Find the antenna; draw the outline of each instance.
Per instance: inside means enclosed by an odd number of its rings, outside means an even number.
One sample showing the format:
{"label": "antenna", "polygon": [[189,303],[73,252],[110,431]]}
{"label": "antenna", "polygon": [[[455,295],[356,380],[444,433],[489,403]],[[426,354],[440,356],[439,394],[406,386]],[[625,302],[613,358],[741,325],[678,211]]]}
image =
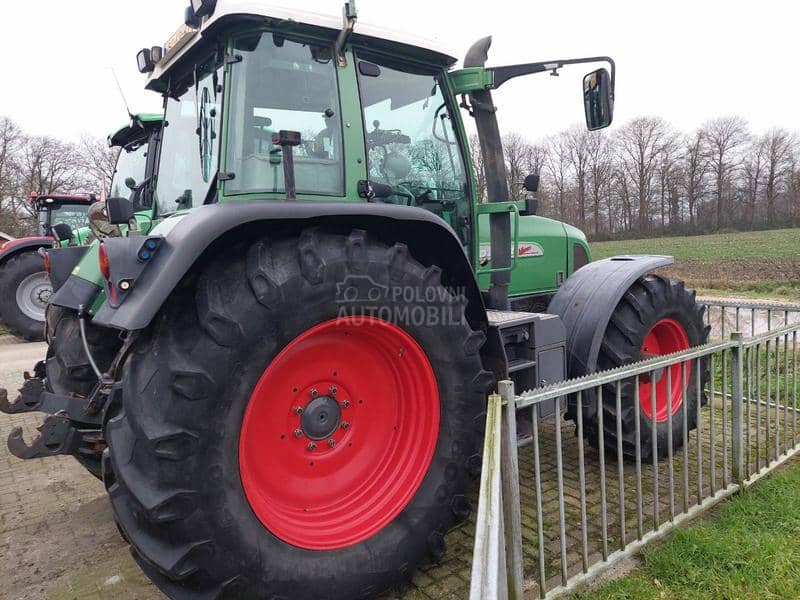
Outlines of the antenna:
{"label": "antenna", "polygon": [[120,83],[113,67],[111,67],[111,71],[119,91],[122,99],[125,106],[126,112],[132,120],[135,116],[131,112],[124,93]]}

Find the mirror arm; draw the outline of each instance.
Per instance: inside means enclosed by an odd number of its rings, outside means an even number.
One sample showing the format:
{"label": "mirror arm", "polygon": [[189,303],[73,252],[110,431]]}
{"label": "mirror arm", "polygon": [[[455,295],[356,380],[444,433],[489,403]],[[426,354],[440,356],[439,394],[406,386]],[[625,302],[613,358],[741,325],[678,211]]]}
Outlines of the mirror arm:
{"label": "mirror arm", "polygon": [[611,72],[611,89],[614,90],[615,80],[615,64],[613,59],[608,56],[598,56],[574,59],[568,59],[530,63],[499,67],[495,67],[487,69],[493,76],[493,83],[490,89],[496,89],[509,80],[520,76],[534,74],[549,71],[553,74],[557,75],[559,69],[567,65],[601,62],[605,62],[609,63]]}

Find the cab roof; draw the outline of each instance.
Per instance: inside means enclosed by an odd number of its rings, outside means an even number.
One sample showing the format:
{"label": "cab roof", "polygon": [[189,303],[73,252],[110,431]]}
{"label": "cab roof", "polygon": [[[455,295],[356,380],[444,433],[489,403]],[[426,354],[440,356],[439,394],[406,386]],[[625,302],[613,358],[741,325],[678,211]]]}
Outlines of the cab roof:
{"label": "cab roof", "polygon": [[[334,39],[343,26],[342,17],[270,5],[258,0],[218,0],[213,14],[205,18],[198,31],[184,26],[168,41],[165,50],[165,59],[158,64],[150,75],[147,85],[148,89],[163,90],[165,86],[163,79],[166,73],[205,38],[210,38],[223,27],[249,22],[255,26],[259,23],[296,33],[320,33]],[[357,19],[350,42],[359,46],[376,50],[381,50],[450,68],[458,61],[451,52],[437,41],[426,39],[410,34],[367,24]]]}
{"label": "cab roof", "polygon": [[133,116],[129,123],[115,132],[108,136],[108,142],[110,147],[122,147],[126,146],[132,142],[141,140],[149,135],[152,130],[160,127],[163,121],[163,114],[141,113]]}

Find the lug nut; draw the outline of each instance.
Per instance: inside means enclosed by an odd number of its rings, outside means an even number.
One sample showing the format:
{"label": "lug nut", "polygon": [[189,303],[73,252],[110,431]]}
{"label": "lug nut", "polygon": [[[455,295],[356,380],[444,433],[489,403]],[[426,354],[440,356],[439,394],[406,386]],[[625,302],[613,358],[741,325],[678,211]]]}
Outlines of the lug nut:
{"label": "lug nut", "polygon": [[316,448],[317,446],[315,442],[310,442],[307,447],[308,450],[313,452]]}
{"label": "lug nut", "polygon": [[294,410],[294,411],[297,415],[301,415],[303,414],[304,410],[301,406],[296,406]]}
{"label": "lug nut", "polygon": [[300,428],[296,428],[293,433],[296,438],[300,438],[301,437],[303,433],[301,429]]}
{"label": "lug nut", "polygon": [[347,421],[343,421],[341,424],[341,428],[344,430],[345,430],[349,429],[350,425],[351,424]]}
{"label": "lug nut", "polygon": [[344,400],[342,403],[342,407],[346,409],[350,407],[351,405],[351,404],[349,400]]}
{"label": "lug nut", "polygon": [[331,385],[329,389],[329,393],[332,395],[335,395],[338,391],[336,387],[337,386]]}
{"label": "lug nut", "polygon": [[316,388],[312,388],[310,391],[310,394],[312,398],[315,398],[319,396],[318,392]]}
{"label": "lug nut", "polygon": [[336,440],[331,438],[332,439],[328,439],[327,443],[330,448],[333,448],[336,444]]}

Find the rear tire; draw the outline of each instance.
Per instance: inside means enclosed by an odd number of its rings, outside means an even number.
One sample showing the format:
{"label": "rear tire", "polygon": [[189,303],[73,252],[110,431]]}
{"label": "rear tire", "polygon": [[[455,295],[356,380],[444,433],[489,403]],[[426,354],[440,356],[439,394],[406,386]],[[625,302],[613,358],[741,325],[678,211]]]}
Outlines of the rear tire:
{"label": "rear tire", "polygon": [[[670,323],[683,343],[678,343],[672,348],[654,354],[665,354],[705,344],[710,330],[703,321],[705,306],[696,302],[694,290],[686,289],[682,282],[649,273],[634,283],[619,302],[607,327],[600,350],[597,371],[605,371],[648,358],[643,353],[649,335],[657,324]],[[666,397],[666,370],[656,385],[657,394],[665,397],[658,400],[662,405],[666,404],[661,411],[657,410],[655,429],[651,417],[649,385],[640,379],[640,409],[639,414],[641,459],[652,458],[652,438],[654,431],[657,438],[658,458],[668,456],[668,420],[666,414],[667,407],[672,406],[672,450],[680,449],[683,443],[683,417],[686,410],[688,430],[696,428],[697,401],[704,403],[706,398],[697,396],[692,360],[687,365],[686,389],[681,390],[681,366],[671,367],[672,405]],[[636,421],[634,379],[625,379],[621,385],[621,426],[623,454],[630,459],[636,456]],[[616,455],[617,441],[616,406],[616,386],[611,384],[603,387],[603,434],[606,448]],[[599,423],[596,394],[591,391],[584,394],[584,425],[587,437],[594,448],[599,446]],[[706,360],[701,360],[701,391],[709,378]],[[574,407],[567,416],[575,419]]]}
{"label": "rear tire", "polygon": [[[355,230],[348,236],[307,230],[298,239],[263,241],[229,250],[178,289],[128,358],[123,378],[122,405],[105,427],[108,443],[106,481],[115,515],[145,573],[170,597],[337,599],[369,598],[408,581],[420,564],[443,556],[445,532],[469,513],[465,498],[478,457],[486,391],[492,377],[482,369],[479,351],[486,336],[471,329],[464,317],[465,302],[442,286],[439,268],[420,266],[400,243],[390,248]],[[269,463],[273,452],[299,441],[306,453],[306,423],[294,413],[295,392],[277,384],[265,398],[257,392],[273,368],[286,362],[286,348],[307,350],[297,339],[359,313],[360,299],[368,299],[378,311],[409,308],[402,298],[369,296],[375,288],[400,286],[426,298],[438,298],[431,305],[456,317],[439,323],[383,325],[406,332],[420,346],[435,375],[439,405],[430,458],[416,490],[377,531],[332,538],[319,546],[298,527],[294,544],[267,527],[271,520],[251,500],[259,488],[245,482],[248,461]],[[312,515],[320,511],[312,491],[326,480],[334,490],[350,467],[345,454],[325,454],[348,450],[346,433],[336,429],[340,444],[333,449],[323,442],[302,456],[311,463],[297,477],[308,478],[309,508],[286,509],[287,519],[307,519],[309,534],[315,533]],[[344,351],[327,351],[308,364],[307,377],[314,378],[322,361],[331,377],[329,362],[342,361],[340,399],[349,386],[370,386],[380,375],[385,356],[376,345],[374,359],[357,361]],[[255,422],[266,427],[287,423],[285,436],[264,433],[263,455],[252,452],[246,432],[258,397],[271,411],[276,405],[283,416]],[[388,488],[404,473],[383,471],[381,457],[394,455],[393,439],[402,439],[405,420],[401,418],[383,446],[374,448],[366,481],[383,481]],[[370,422],[355,423],[357,392],[352,395],[352,444],[370,436]],[[405,396],[405,390],[386,387],[384,396],[425,403],[433,398]],[[322,472],[332,464],[342,464],[328,480]],[[282,471],[286,490],[298,483]],[[291,435],[296,420],[304,428],[300,436]],[[375,427],[382,426],[381,413],[372,413]],[[405,345],[394,360],[401,366]],[[355,481],[352,495],[362,489]]]}
{"label": "rear tire", "polygon": [[35,251],[26,251],[9,258],[0,268],[0,318],[14,335],[30,342],[38,342],[45,340],[45,309],[52,292],[47,273],[44,269],[44,260]]}

